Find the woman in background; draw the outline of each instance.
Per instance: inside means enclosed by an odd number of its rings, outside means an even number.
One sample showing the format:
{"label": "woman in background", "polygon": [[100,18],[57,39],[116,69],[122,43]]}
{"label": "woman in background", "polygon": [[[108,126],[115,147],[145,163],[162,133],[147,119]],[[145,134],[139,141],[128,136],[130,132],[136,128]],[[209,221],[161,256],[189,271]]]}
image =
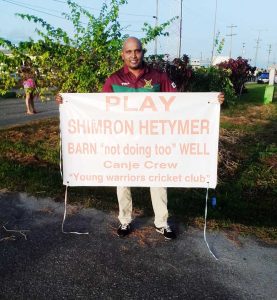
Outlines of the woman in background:
{"label": "woman in background", "polygon": [[27,114],[35,114],[36,112],[34,105],[34,99],[36,91],[36,84],[33,76],[31,72],[30,71],[27,71],[23,72],[23,85],[25,93],[25,100],[27,112]]}

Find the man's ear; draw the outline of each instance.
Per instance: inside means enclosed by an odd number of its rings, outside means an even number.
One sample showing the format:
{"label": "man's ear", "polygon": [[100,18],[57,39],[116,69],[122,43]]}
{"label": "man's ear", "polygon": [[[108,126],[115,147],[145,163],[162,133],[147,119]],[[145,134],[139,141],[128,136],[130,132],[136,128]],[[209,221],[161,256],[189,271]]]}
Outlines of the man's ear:
{"label": "man's ear", "polygon": [[124,61],[123,53],[121,51],[121,59]]}

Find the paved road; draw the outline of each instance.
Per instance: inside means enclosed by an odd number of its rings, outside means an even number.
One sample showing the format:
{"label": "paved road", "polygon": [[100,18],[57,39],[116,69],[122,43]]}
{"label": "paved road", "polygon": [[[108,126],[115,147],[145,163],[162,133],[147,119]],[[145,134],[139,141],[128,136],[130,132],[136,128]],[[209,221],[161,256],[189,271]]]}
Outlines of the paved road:
{"label": "paved road", "polygon": [[[66,221],[66,230],[88,230],[90,235],[73,235],[60,233],[63,210],[63,205],[48,199],[38,199],[21,194],[1,191],[0,196],[0,219],[1,223],[0,236],[0,299],[198,299],[276,299],[277,291],[277,247],[263,245],[250,238],[240,238],[240,245],[229,240],[220,232],[209,233],[208,237],[211,247],[219,258],[218,262],[210,255],[204,243],[202,231],[190,228],[186,230],[180,223],[178,239],[168,243],[153,230],[151,218],[136,218],[136,229],[132,235],[125,239],[119,239],[115,233],[117,216],[92,209],[82,209],[78,207],[68,207],[71,214]],[[9,229],[27,229],[27,240],[17,232],[6,232],[2,226],[4,224]]]}
{"label": "paved road", "polygon": [[37,120],[45,118],[54,116],[58,116],[59,113],[58,106],[52,98],[52,100],[43,102],[39,101],[35,101],[35,106],[38,113],[33,115],[27,115],[24,100],[21,98],[12,98],[8,99],[0,99],[0,128],[4,128],[16,125],[25,124],[31,121]]}

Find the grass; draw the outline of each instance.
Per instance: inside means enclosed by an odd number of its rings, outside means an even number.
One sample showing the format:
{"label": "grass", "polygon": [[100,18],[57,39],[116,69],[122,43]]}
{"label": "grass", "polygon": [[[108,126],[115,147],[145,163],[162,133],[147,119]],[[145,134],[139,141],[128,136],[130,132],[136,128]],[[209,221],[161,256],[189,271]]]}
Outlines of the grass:
{"label": "grass", "polygon": [[[262,105],[264,85],[251,84],[247,87],[249,92],[242,95],[237,105],[223,110],[221,116],[221,128],[219,154],[219,183],[216,190],[209,193],[211,197],[214,193],[217,198],[217,205],[214,209],[209,205],[209,214],[208,227],[212,229],[223,229],[234,239],[238,233],[245,234],[254,234],[266,241],[277,243],[277,153],[276,139],[277,127],[277,109],[276,98],[272,104]],[[0,188],[15,191],[22,191],[38,196],[50,196],[59,201],[63,201],[64,193],[59,167],[59,126],[57,117],[26,125],[0,131]],[[178,220],[188,225],[203,227],[203,217],[206,189],[194,189],[168,188],[169,211]],[[91,207],[108,211],[117,210],[116,188],[112,187],[69,187],[69,199],[72,204],[78,202],[87,207]],[[144,188],[133,188],[134,210],[141,215],[153,216],[149,190]]]}
{"label": "grass", "polygon": [[257,103],[255,104],[263,103],[263,99],[266,86],[266,84],[262,84],[252,83],[247,85],[247,91],[246,93],[242,95],[241,99],[245,104],[250,103]]}

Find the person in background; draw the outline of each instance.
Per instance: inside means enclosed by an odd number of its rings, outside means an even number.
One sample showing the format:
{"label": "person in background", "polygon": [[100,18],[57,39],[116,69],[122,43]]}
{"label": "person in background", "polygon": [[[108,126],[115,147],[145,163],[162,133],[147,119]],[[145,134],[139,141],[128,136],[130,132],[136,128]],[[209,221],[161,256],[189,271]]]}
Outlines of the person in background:
{"label": "person in background", "polygon": [[30,115],[37,113],[34,106],[34,99],[36,91],[36,84],[33,76],[30,70],[26,69],[28,70],[24,70],[22,74],[23,78],[23,86],[25,94],[25,99],[27,114]]}

